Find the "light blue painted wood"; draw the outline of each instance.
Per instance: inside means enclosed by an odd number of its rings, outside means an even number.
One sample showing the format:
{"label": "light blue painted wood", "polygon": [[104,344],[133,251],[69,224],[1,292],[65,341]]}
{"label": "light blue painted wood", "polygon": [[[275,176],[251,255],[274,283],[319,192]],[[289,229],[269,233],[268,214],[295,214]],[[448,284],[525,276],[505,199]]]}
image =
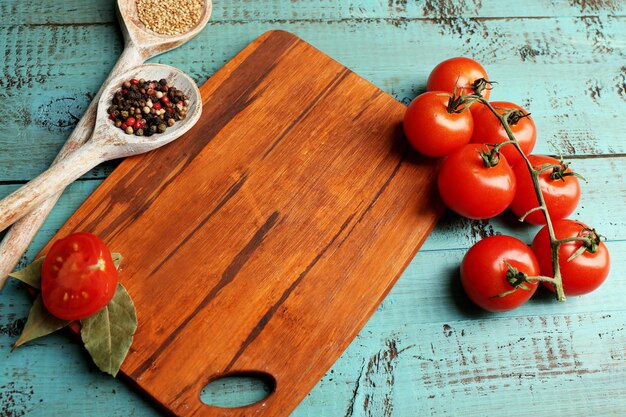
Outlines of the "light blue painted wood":
{"label": "light blue painted wood", "polygon": [[[278,28],[294,32],[397,98],[406,102],[424,87],[429,72],[440,60],[457,55],[475,56],[485,64],[492,78],[501,82],[493,92],[494,99],[514,101],[526,106],[536,120],[540,136],[537,152],[581,155],[626,154],[626,145],[614,131],[624,128],[623,111],[626,94],[625,50],[626,46],[626,16],[527,18],[468,21],[468,33],[460,35],[444,20],[415,20],[396,25],[386,21],[341,20],[325,23],[318,20],[221,22],[212,22],[198,38],[179,49],[159,57],[155,61],[177,65],[201,83],[250,41],[267,30]],[[6,111],[7,118],[17,122],[0,126],[0,149],[13,157],[0,166],[0,179],[23,180],[32,177],[45,169],[62,144],[121,51],[122,46],[118,29],[113,25],[46,26],[10,25],[0,27],[0,39],[4,38],[6,59],[0,83],[11,105]],[[92,175],[103,176],[101,169]]]}
{"label": "light blue painted wood", "polygon": [[[527,0],[521,7],[503,7],[501,0],[464,0],[456,1],[418,0],[414,1],[402,0],[319,0],[315,2],[303,1],[265,0],[231,0],[227,2],[214,1],[214,10],[212,20],[218,22],[247,22],[251,21],[312,20],[326,22],[344,19],[397,19],[404,18],[416,20],[451,18],[473,18],[544,17],[610,15],[626,15],[626,5],[623,1],[589,0]],[[25,1],[6,1],[0,4],[0,12],[4,17],[3,24],[28,24],[32,25],[55,24],[108,24],[115,22],[115,15],[112,10],[110,0],[93,0],[87,3],[80,0],[68,0],[56,3],[49,1],[23,0]]]}
{"label": "light blue painted wood", "polygon": [[[430,69],[442,59],[456,55],[475,56],[485,64],[492,78],[501,81],[492,97],[519,102],[532,112],[541,134],[537,152],[575,155],[574,166],[589,179],[576,217],[598,228],[606,236],[614,262],[609,281],[594,294],[557,304],[545,290],[517,311],[495,315],[480,312],[468,302],[458,284],[458,265],[467,247],[482,237],[496,233],[511,233],[530,243],[536,229],[519,226],[510,215],[485,222],[469,221],[447,214],[376,313],[339,360],[294,412],[295,417],[346,416],[579,416],[621,416],[626,406],[626,254],[626,215],[622,209],[626,196],[623,131],[626,94],[626,3],[621,1],[532,0],[519,7],[504,6],[499,0],[425,1],[388,0],[306,1],[276,0],[216,2],[212,23],[196,40],[155,60],[179,66],[201,83],[261,32],[276,28],[291,30],[401,100],[407,100],[423,88]],[[4,105],[0,136],[0,198],[44,169],[53,158],[122,49],[111,0],[53,2],[1,0],[0,47],[5,53],[0,80],[0,97]],[[12,282],[0,295],[0,416],[156,416],[161,414],[122,382],[105,376],[95,370],[78,344],[59,334],[10,352],[31,303],[20,286]],[[95,170],[67,190],[27,254],[29,261],[110,170],[112,165]],[[556,391],[564,400],[555,400]]]}
{"label": "light blue painted wood", "polygon": [[[626,240],[626,216],[619,212],[615,213],[615,201],[626,201],[626,189],[622,172],[625,158],[608,156],[600,158],[573,159],[571,167],[589,180],[581,183],[582,191],[581,201],[578,208],[571,217],[592,225],[611,242]],[[483,237],[499,233],[511,233],[530,244],[539,227],[519,223],[512,213],[505,212],[502,216],[486,221],[475,221],[464,219],[450,213],[446,213],[420,251],[436,251],[467,248]],[[80,181],[71,185],[64,195],[64,199],[55,209],[43,228],[42,236],[51,236],[64,222],[101,181]],[[5,196],[17,188],[17,185],[0,185],[0,198]],[[42,239],[35,242],[29,251],[31,256],[41,249],[46,241]],[[613,212],[613,216],[606,215]]]}
{"label": "light blue painted wood", "polygon": [[[583,406],[594,413],[584,415],[622,415],[613,412],[626,406],[626,399],[622,394],[626,368],[625,331],[626,313],[621,305],[599,310],[598,306],[618,288],[625,288],[626,245],[621,241],[611,246],[615,263],[610,282],[591,296],[576,298],[559,305],[544,293],[516,311],[495,316],[481,312],[469,305],[453,280],[463,251],[420,252],[404,275],[354,342],[293,415],[300,416],[328,416],[345,415],[354,398],[354,416],[400,416],[431,415],[500,416],[499,407],[504,407],[516,416],[547,415],[576,415],[576,408]],[[121,383],[100,374],[91,368],[79,346],[58,334],[9,354],[8,344],[17,337],[7,329],[14,318],[26,316],[30,302],[24,293],[11,284],[8,294],[12,313],[6,314],[2,305],[0,348],[5,375],[14,377],[13,383],[33,394],[12,410],[23,410],[31,406],[29,415],[39,416],[60,415],[67,406],[74,416],[99,416],[94,409],[111,411],[132,410],[141,416],[156,415]],[[555,388],[570,400],[557,404],[552,402]],[[385,400],[395,411],[385,415]],[[36,403],[44,397],[46,409]],[[12,382],[7,377],[0,385]],[[59,414],[46,414],[54,410]]]}

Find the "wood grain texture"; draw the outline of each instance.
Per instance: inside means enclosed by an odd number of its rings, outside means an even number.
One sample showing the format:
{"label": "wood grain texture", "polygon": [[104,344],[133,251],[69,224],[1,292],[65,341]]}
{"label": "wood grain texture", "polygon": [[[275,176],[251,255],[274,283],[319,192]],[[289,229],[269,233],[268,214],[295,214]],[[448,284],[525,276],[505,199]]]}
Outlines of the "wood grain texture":
{"label": "wood grain texture", "polygon": [[[431,20],[443,17],[460,19],[467,18],[508,18],[512,17],[531,18],[560,17],[558,16],[626,15],[626,4],[618,0],[526,0],[523,7],[515,8],[504,8],[500,0],[461,0],[456,2],[441,0],[424,0],[420,1],[396,0],[379,1],[365,0],[347,0],[339,2],[332,0],[319,0],[315,3],[294,1],[259,0],[254,2],[246,0],[232,0],[227,4],[217,4],[215,13],[212,20],[221,23],[279,20],[330,22],[340,19],[352,20],[363,19],[398,19],[405,18]],[[7,2],[0,5],[0,12],[6,16],[4,24],[56,25],[71,24],[115,24],[115,15],[109,0],[93,0],[87,8],[81,0],[67,0],[60,4],[41,3],[39,13],[32,13],[32,4],[27,1],[17,2]]]}
{"label": "wood grain texture", "polygon": [[[396,23],[381,17],[398,15],[375,1],[356,4],[346,18],[322,19],[303,3],[285,4],[268,0],[257,7],[266,9],[261,18],[246,18],[241,10],[238,22],[220,21],[222,15],[236,12],[237,6],[218,5],[207,28],[190,43],[157,61],[165,63],[176,62],[177,66],[201,83],[254,38],[270,29],[285,29],[297,34],[398,99],[406,102],[424,87],[428,72],[440,61],[454,55],[474,56],[489,68],[490,76],[507,87],[494,90],[493,99],[519,102],[533,112],[540,136],[537,151],[541,153],[575,155],[626,154],[624,143],[613,132],[613,125],[623,126],[620,116],[626,99],[624,53],[626,34],[626,15],[623,11],[623,2],[612,2],[607,9],[586,1],[585,13],[575,12],[580,8],[541,4],[544,10],[558,10],[562,12],[541,14],[539,5],[525,17],[488,18],[482,10],[502,10],[495,1],[490,5],[467,1],[460,18],[454,19],[459,8],[445,6],[454,2],[433,2],[425,16],[442,16]],[[47,168],[53,157],[45,156],[59,149],[97,89],[124,47],[111,10],[107,25],[73,24],[74,12],[65,17],[66,24],[0,24],[0,38],[6,37],[5,53],[7,57],[0,83],[15,106],[7,110],[19,129],[4,125],[0,126],[0,148],[12,154],[14,158],[0,166],[0,178],[15,181],[28,179]],[[375,2],[379,18],[361,19],[358,7],[371,8]],[[294,19],[274,20],[274,13],[297,15]],[[340,6],[326,10],[328,14],[349,13]],[[76,19],[90,6],[73,5],[78,9]],[[257,6],[246,2],[237,5],[241,9]],[[52,56],[64,65],[49,62]],[[93,45],[89,47],[71,47],[74,45]],[[40,93],[33,97],[35,86]]]}
{"label": "wood grain texture", "polygon": [[[626,213],[621,208],[626,198],[623,141],[619,133],[624,130],[626,2],[612,0],[529,0],[519,7],[505,7],[500,0],[428,1],[349,0],[345,1],[237,0],[216,3],[211,23],[196,40],[158,59],[181,68],[201,83],[255,37],[268,29],[289,29],[405,103],[423,88],[430,69],[441,60],[456,55],[470,55],[483,62],[492,76],[501,82],[493,92],[495,99],[516,101],[530,108],[539,128],[538,152],[575,156],[574,166],[589,179],[575,217],[592,224],[607,236],[614,263],[608,282],[596,293],[557,304],[543,291],[519,310],[494,316],[475,310],[457,286],[457,266],[465,250],[481,237],[496,233],[512,234],[530,242],[535,229],[522,227],[509,214],[487,221],[470,221],[446,214],[396,285],[352,344],[293,413],[294,417],[347,416],[359,417],[470,416],[542,416],[622,416],[626,405],[626,373],[623,368],[626,339],[625,291]],[[0,49],[5,51],[0,96],[9,100],[0,129],[0,197],[43,170],[51,162],[123,48],[111,0],[51,2],[1,0]],[[78,344],[59,334],[10,353],[10,348],[26,318],[30,302],[19,286],[11,282],[0,296],[0,415],[39,417],[102,417],[119,416],[152,417],[164,415],[123,383],[96,372]],[[29,262],[114,166],[107,165],[91,172],[67,190],[23,260]],[[572,373],[571,360],[562,356],[557,343],[565,343],[580,372]],[[231,395],[233,402],[243,396],[235,386]],[[450,326],[453,336],[444,336],[444,325]],[[537,360],[552,354],[557,361]],[[469,359],[462,364],[460,351]],[[565,400],[554,400],[557,391]]]}
{"label": "wood grain texture", "polygon": [[[122,372],[163,407],[178,416],[251,415],[255,409],[277,416],[289,414],[344,350],[382,300],[434,226],[442,210],[434,190],[436,161],[418,157],[404,141],[401,124],[405,106],[286,31],[263,34],[202,86],[204,116],[189,134],[157,152],[125,161],[59,230],[59,236],[78,230],[93,232],[126,257],[120,278],[137,304],[139,327]],[[208,381],[227,373],[262,372],[276,380],[276,390],[263,403],[230,413],[202,405],[199,393]],[[166,233],[176,226],[177,233]]]}
{"label": "wood grain texture", "polygon": [[[88,147],[83,146],[94,134],[97,123],[98,104],[101,96],[114,78],[143,62],[148,58],[178,47],[196,36],[205,26],[211,14],[213,2],[205,0],[203,11],[194,28],[180,35],[164,37],[146,30],[138,16],[135,2],[131,0],[117,0],[116,5],[125,45],[120,57],[85,111],[72,132],[55,158],[52,164],[63,163],[76,152],[84,152]],[[60,192],[47,198],[31,210],[25,218],[15,224],[0,243],[0,289],[4,286],[7,276],[15,267],[25,252],[60,196]],[[73,180],[101,163],[104,159],[94,157],[98,161],[84,170],[78,170],[76,177],[70,176]],[[79,165],[80,159],[69,164],[70,169]],[[95,132],[99,139],[107,132]],[[104,160],[120,158],[120,154],[116,152],[113,157]],[[0,213],[9,209],[2,207]],[[195,85],[192,92],[197,93]],[[64,167],[60,171],[69,169]],[[0,226],[1,230],[7,226]]]}
{"label": "wood grain texture", "polygon": [[[68,140],[50,168],[0,201],[0,231],[12,226],[0,243],[0,289],[21,258],[65,187],[102,162],[140,154],[156,149],[178,138],[190,129],[198,120],[202,111],[200,93],[196,84],[190,77],[174,67],[161,64],[144,64],[118,74],[115,69],[113,76],[100,90],[97,106],[90,105],[83,120]],[[106,114],[112,99],[124,81],[137,78],[137,74],[149,80],[158,80],[165,79],[185,94],[189,101],[186,117],[155,138],[143,136],[128,135],[113,125]],[[116,65],[118,71],[128,62],[123,60]]]}

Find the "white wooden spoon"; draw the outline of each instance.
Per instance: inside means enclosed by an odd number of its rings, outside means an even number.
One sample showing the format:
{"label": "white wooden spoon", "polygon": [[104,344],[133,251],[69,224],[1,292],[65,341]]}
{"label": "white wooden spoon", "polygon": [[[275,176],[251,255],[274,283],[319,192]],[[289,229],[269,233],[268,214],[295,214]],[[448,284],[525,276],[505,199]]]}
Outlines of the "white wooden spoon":
{"label": "white wooden spoon", "polygon": [[[183,72],[173,67],[159,64],[146,64],[135,68],[113,79],[105,88],[99,100],[95,128],[91,139],[66,158],[54,165],[42,174],[11,194],[0,202],[0,231],[33,210],[37,205],[54,195],[95,166],[105,161],[143,153],[157,148],[171,142],[189,130],[198,120],[201,114],[202,103],[200,93],[194,81]],[[167,79],[169,85],[181,90],[190,100],[186,117],[178,121],[163,133],[148,137],[125,133],[108,118],[107,108],[111,105],[114,94],[120,90],[123,82],[133,78],[151,80]]]}
{"label": "white wooden spoon", "polygon": [[[129,69],[141,64],[150,58],[177,47],[192,39],[206,26],[212,11],[212,0],[204,0],[204,7],[203,12],[197,24],[187,32],[179,35],[161,35],[148,30],[139,19],[135,0],[117,0],[117,6],[118,16],[125,41],[124,51],[81,119],[61,150],[53,163],[57,163],[65,158],[82,145],[92,136],[96,118],[97,104],[103,89],[112,79]],[[30,213],[17,222],[6,234],[0,245],[0,289],[2,288],[9,273],[13,270],[43,224],[48,215],[60,197],[61,193],[57,193],[43,202]]]}

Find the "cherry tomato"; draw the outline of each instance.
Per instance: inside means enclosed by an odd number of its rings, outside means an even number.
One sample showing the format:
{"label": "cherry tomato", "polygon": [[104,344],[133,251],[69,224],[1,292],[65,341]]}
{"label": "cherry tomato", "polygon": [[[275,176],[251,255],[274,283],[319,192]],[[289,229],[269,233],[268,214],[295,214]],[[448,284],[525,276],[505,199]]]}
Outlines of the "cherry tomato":
{"label": "cherry tomato", "polygon": [[[471,107],[474,120],[474,128],[471,143],[478,143],[497,144],[509,140],[505,130],[495,115],[484,105],[480,103],[476,103]],[[529,155],[534,147],[536,142],[536,128],[534,122],[531,117],[522,117],[518,120],[509,122],[510,127],[524,154]],[[512,145],[504,145],[501,150],[511,165],[513,166],[522,159],[516,148]],[[501,115],[506,111],[498,109],[516,109],[528,114],[526,110],[516,104],[508,102],[491,102],[490,104],[497,109]]]}
{"label": "cherry tomato", "polygon": [[[580,199],[580,185],[578,179],[572,175],[555,175],[555,170],[551,169],[540,173],[538,178],[541,190],[552,221],[566,218],[575,210]],[[513,168],[517,184],[517,190],[510,207],[518,218],[539,205],[535,192],[530,172],[525,163],[518,163]],[[552,157],[537,155],[529,155],[529,160],[535,169],[545,164],[560,165],[560,161]],[[525,216],[525,221],[532,224],[545,224],[546,221],[542,211],[535,211]],[[571,173],[571,169],[565,169],[562,173]]]}
{"label": "cherry tomato", "polygon": [[110,252],[102,240],[92,234],[82,232],[72,234],[55,242],[50,249],[42,264],[41,277],[41,288],[44,305],[50,313],[59,318],[66,320],[79,320],[94,314],[108,304],[115,292],[118,279],[118,274],[113,262]]}
{"label": "cherry tomato", "polygon": [[530,277],[539,275],[539,265],[533,252],[524,242],[509,236],[497,235],[483,239],[469,249],[464,257],[461,266],[461,281],[464,289],[469,298],[476,304],[486,310],[494,312],[508,311],[521,305],[530,299],[537,289],[538,282],[527,282],[521,281],[518,287],[513,286],[507,278],[508,267],[506,262],[514,268]]}
{"label": "cherry tomato", "polygon": [[[488,82],[488,78],[485,70],[479,63],[469,58],[463,57],[456,57],[443,61],[434,68],[429,77],[427,83],[427,91],[445,91],[449,93],[453,92],[456,86],[458,95],[466,95],[475,93],[474,84],[476,81],[482,79]],[[490,90],[486,88],[481,91],[481,95],[487,100],[490,94]]]}
{"label": "cherry tomato", "polygon": [[[608,275],[610,267],[610,257],[605,244],[598,237],[596,252],[586,251],[568,262],[569,258],[582,246],[582,242],[578,241],[568,242],[559,246],[559,263],[563,284],[563,289],[566,295],[571,296],[583,295],[596,289],[602,284]],[[549,237],[547,226],[544,226],[535,237],[532,244],[532,248],[538,259],[542,275],[553,276],[551,252]],[[567,219],[562,219],[553,222],[554,231],[556,239],[562,239],[590,234],[586,225],[576,221]],[[545,286],[554,292],[554,286],[546,282]]]}
{"label": "cherry tomato", "polygon": [[404,131],[411,145],[422,154],[432,157],[440,157],[445,156],[459,149],[469,142],[472,135],[473,125],[472,117],[470,111],[455,112],[448,111],[448,104],[450,97],[446,93],[438,91],[424,93],[415,98],[408,107],[404,119]]}
{"label": "cherry tomato", "polygon": [[474,219],[485,219],[493,217],[503,212],[510,204],[515,194],[516,188],[515,176],[505,157],[500,154],[500,161],[494,167],[487,167],[481,155],[487,146],[476,144],[469,144],[445,159],[440,168],[438,179],[438,186],[439,192],[444,202],[450,209],[463,216]]}

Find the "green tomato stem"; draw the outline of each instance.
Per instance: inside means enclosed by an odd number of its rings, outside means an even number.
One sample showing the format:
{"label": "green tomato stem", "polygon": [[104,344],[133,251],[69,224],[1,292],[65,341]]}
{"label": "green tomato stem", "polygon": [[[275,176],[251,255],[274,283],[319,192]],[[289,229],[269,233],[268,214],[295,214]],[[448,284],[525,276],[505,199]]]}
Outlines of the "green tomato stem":
{"label": "green tomato stem", "polygon": [[554,170],[556,168],[560,167],[560,165],[554,164],[546,164],[541,166],[534,170],[538,173],[536,174],[540,174],[542,173],[550,170]]}
{"label": "green tomato stem", "polygon": [[586,245],[591,245],[592,242],[590,238],[581,236],[577,236],[579,237],[571,237],[558,240],[558,243],[561,244],[569,242],[574,242],[579,241]]}
{"label": "green tomato stem", "polygon": [[546,282],[554,284],[556,284],[556,283],[555,279],[551,277],[541,276],[529,276],[531,277],[527,277],[527,281],[533,282],[532,281]]}
{"label": "green tomato stem", "polygon": [[[539,203],[539,208],[543,213],[546,220],[546,224],[549,234],[554,277],[547,281],[554,284],[556,295],[558,301],[565,301],[566,297],[564,292],[559,262],[559,249],[561,242],[556,239],[555,233],[540,185],[539,180],[539,175],[541,171],[535,169],[530,161],[521,148],[510,127],[507,119],[514,109],[501,114],[485,99],[481,97],[477,100],[489,108],[492,113],[496,116],[504,128],[509,139],[508,143],[513,145],[517,150],[523,159],[530,173],[536,197]],[[536,279],[539,281],[546,281],[545,279]]]}

